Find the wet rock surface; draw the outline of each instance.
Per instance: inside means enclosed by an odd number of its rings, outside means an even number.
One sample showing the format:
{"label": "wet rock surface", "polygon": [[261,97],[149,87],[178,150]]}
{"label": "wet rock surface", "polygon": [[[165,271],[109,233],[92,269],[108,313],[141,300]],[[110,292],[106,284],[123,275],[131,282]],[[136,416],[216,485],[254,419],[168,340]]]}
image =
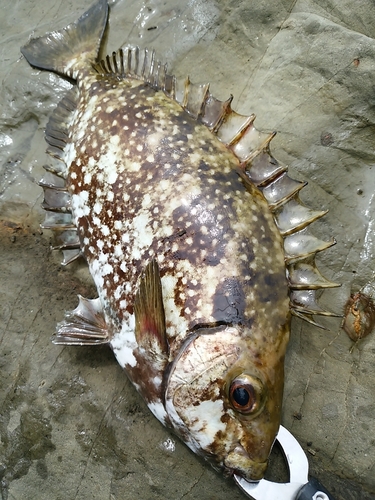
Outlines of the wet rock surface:
{"label": "wet rock surface", "polygon": [[[93,298],[96,294],[82,263],[61,268],[58,255],[49,251],[50,233],[41,234],[37,224],[42,220],[40,188],[34,182],[42,177],[42,165],[51,162],[45,152],[43,132],[48,116],[71,84],[54,75],[30,68],[18,51],[31,35],[38,36],[76,20],[92,2],[85,0],[64,3],[23,0],[8,5],[0,21],[1,86],[0,159],[0,268],[1,283],[0,362],[0,467],[2,499],[142,498],[147,499],[244,499],[244,494],[189,451],[155,420],[133,389],[109,349],[103,347],[78,349],[51,345],[50,338],[56,323],[62,319],[64,310],[75,308],[77,293]],[[234,108],[244,114],[256,113],[258,129],[279,131],[271,146],[276,159],[289,164],[292,176],[309,181],[301,196],[310,207],[331,209],[328,215],[313,226],[316,235],[326,239],[335,236],[338,244],[317,258],[322,272],[344,286],[324,293],[320,299],[323,306],[341,314],[349,295],[374,280],[374,143],[375,5],[370,1],[347,2],[342,0],[253,2],[146,2],[122,0],[111,3],[110,23],[106,41],[108,53],[127,42],[153,48],[178,76],[189,74],[193,82],[211,81],[211,91],[221,100],[234,93]],[[339,499],[371,499],[375,494],[374,463],[375,337],[371,333],[350,352],[352,342],[340,328],[340,318],[321,319],[328,332],[294,319],[287,359],[283,423],[297,437],[309,456],[311,471]],[[284,478],[276,456],[270,472],[272,479]]]}

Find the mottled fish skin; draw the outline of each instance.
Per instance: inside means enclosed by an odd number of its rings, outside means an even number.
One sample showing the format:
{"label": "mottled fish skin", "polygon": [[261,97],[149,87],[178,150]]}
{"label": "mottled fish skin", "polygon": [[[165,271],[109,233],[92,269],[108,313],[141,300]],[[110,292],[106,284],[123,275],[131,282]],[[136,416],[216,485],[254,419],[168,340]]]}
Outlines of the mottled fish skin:
{"label": "mottled fish skin", "polygon": [[[201,325],[216,323],[241,324],[247,328],[267,333],[272,341],[279,333],[273,325],[284,325],[288,307],[288,300],[281,238],[263,197],[250,183],[245,186],[237,172],[238,160],[202,125],[198,124],[173,101],[143,84],[133,87],[126,81],[116,82],[115,88],[107,89],[108,81],[96,82],[88,78],[79,86],[88,88],[88,98],[95,103],[95,115],[84,110],[88,107],[86,95],[82,96],[72,127],[72,143],[67,147],[68,184],[72,197],[72,208],[84,253],[110,321],[114,321],[113,331],[118,331],[121,325],[132,321],[134,297],[140,273],[151,259],[156,257],[161,269],[167,325],[167,333],[172,353],[178,350],[188,331]],[[134,361],[130,352],[122,364],[131,365]]]}
{"label": "mottled fish skin", "polygon": [[[228,475],[236,473],[250,480],[258,480],[263,476],[271,448],[280,423],[283,386],[283,360],[289,336],[290,310],[282,240],[263,194],[240,172],[242,167],[237,157],[205,126],[193,118],[172,99],[139,79],[99,72],[92,66],[97,50],[77,50],[77,55],[60,63],[52,61],[55,52],[60,57],[59,36],[51,34],[47,42],[34,40],[22,51],[33,65],[61,72],[77,79],[76,109],[63,125],[68,138],[61,157],[66,165],[66,187],[71,196],[70,207],[82,250],[97,288],[109,342],[119,362],[158,419],[172,428],[190,447]],[[102,0],[70,28],[69,34],[96,15],[100,22],[96,36],[104,30],[106,2]],[[146,310],[144,323],[140,322],[135,311],[154,301],[160,320],[156,329],[154,319]],[[151,299],[143,300],[143,290],[150,291]],[[162,307],[156,297],[161,285]]]}
{"label": "mottled fish skin", "polygon": [[[89,75],[79,85],[81,92],[79,105],[71,129],[73,133],[67,156],[69,190],[72,194],[72,207],[84,253],[102,301],[115,355],[158,418],[168,424],[169,420],[163,407],[163,389],[159,372],[142,374],[143,355],[134,336],[134,297],[140,274],[152,258],[156,258],[160,266],[170,359],[174,359],[189,332],[215,324],[238,325],[236,344],[242,355],[256,360],[255,366],[269,374],[275,369],[278,380],[271,377],[264,382],[270,387],[269,400],[281,408],[283,354],[288,338],[289,303],[281,238],[262,194],[249,183],[245,185],[237,173],[238,161],[203,125],[198,124],[171,99],[139,82],[101,80]],[[89,101],[95,102],[95,114],[86,112]],[[279,420],[272,419],[272,431],[278,428]],[[207,447],[215,448],[216,433]],[[220,402],[215,412],[224,411]],[[230,418],[225,427],[232,427]],[[197,452],[197,445],[189,443]]]}

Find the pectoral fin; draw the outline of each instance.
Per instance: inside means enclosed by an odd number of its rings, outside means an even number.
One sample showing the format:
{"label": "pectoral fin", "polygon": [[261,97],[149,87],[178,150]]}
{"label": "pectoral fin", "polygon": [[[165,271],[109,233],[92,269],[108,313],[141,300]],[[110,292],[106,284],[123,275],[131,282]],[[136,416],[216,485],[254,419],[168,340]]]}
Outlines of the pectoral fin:
{"label": "pectoral fin", "polygon": [[166,335],[165,316],[162,293],[162,287],[158,264],[154,258],[145,268],[143,273],[140,279],[139,288],[136,294],[134,306],[135,318],[135,334],[137,341],[139,347],[151,352],[161,355],[163,359],[168,359],[169,347]]}

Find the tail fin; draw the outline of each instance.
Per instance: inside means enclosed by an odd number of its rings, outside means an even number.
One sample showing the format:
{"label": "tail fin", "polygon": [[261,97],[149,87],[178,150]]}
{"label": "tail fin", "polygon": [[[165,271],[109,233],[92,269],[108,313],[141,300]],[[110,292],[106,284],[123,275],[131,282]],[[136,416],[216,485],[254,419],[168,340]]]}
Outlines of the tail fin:
{"label": "tail fin", "polygon": [[21,48],[22,53],[31,65],[42,69],[51,70],[70,77],[76,80],[77,74],[79,69],[90,64],[94,63],[98,55],[102,37],[106,25],[108,13],[108,7],[107,0],[100,0],[80,17],[76,22],[69,25],[61,30],[52,32],[42,37],[30,40],[28,44]]}

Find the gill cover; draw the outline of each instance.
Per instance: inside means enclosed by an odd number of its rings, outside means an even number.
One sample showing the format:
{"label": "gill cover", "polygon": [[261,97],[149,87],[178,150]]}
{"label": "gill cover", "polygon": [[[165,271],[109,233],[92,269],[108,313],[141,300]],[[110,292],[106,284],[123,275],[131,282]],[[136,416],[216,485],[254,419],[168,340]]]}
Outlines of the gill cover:
{"label": "gill cover", "polygon": [[173,426],[178,434],[193,451],[203,456],[217,469],[221,469],[227,475],[238,474],[250,480],[258,480],[263,477],[271,449],[279,426],[283,378],[283,363],[278,360],[276,366],[262,368],[257,361],[257,356],[252,356],[240,327],[221,326],[199,330],[186,341],[173,363],[168,377],[165,402],[167,412]]}

